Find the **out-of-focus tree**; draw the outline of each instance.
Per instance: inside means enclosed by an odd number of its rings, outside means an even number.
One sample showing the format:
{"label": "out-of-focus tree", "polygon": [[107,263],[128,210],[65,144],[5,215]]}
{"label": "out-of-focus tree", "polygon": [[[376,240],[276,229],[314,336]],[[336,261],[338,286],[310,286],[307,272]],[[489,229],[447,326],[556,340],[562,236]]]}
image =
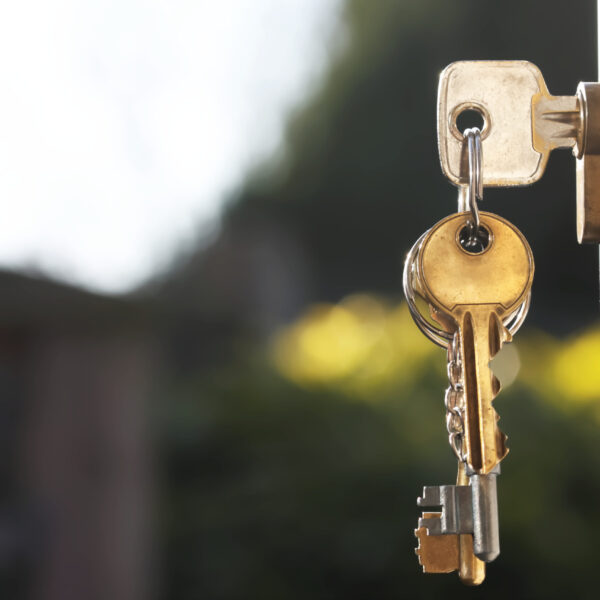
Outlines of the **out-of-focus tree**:
{"label": "out-of-focus tree", "polygon": [[[291,367],[287,379],[276,373],[262,340],[301,313],[309,302],[335,302],[362,289],[397,298],[403,254],[425,229],[456,208],[455,191],[442,176],[438,164],[435,126],[436,76],[446,64],[459,59],[529,59],[540,67],[553,93],[573,93],[579,80],[595,80],[595,20],[592,3],[528,2],[348,1],[344,15],[344,34],[326,78],[291,118],[282,155],[254,173],[230,202],[218,237],[165,278],[158,296],[179,314],[180,326],[173,335],[174,368],[161,414],[164,428],[164,479],[166,586],[173,598],[415,598],[462,597],[465,591],[454,576],[422,576],[414,555],[415,499],[423,484],[452,483],[455,467],[444,437],[442,388],[444,384],[443,352],[416,353],[419,362],[410,378],[400,373],[372,395],[352,392],[360,377],[328,387],[321,371]],[[595,538],[600,526],[593,499],[600,497],[600,430],[592,390],[580,388],[587,401],[572,405],[547,374],[555,367],[574,371],[573,354],[563,361],[549,351],[551,338],[523,333],[523,379],[499,397],[498,407],[512,450],[500,482],[502,556],[491,566],[485,587],[468,592],[476,597],[585,598],[594,596]],[[566,334],[596,319],[596,251],[576,245],[574,222],[574,167],[570,155],[554,155],[543,180],[531,188],[486,191],[483,207],[513,220],[531,241],[538,266],[530,322],[554,334]],[[322,305],[298,320],[283,344],[305,332],[325,313]],[[344,364],[326,363],[326,349],[319,354],[335,377],[345,378]],[[204,357],[204,370],[181,368],[191,356]],[[192,340],[198,330],[206,332],[203,340]],[[545,369],[539,368],[545,357],[554,361]],[[206,351],[214,339],[216,351]]]}
{"label": "out-of-focus tree", "polygon": [[[291,118],[284,147],[278,161],[256,170],[244,188],[231,200],[218,239],[170,278],[168,288],[173,297],[185,286],[187,302],[194,302],[221,314],[245,315],[245,322],[270,328],[296,314],[308,300],[336,300],[359,289],[398,294],[402,257],[418,235],[456,207],[456,189],[445,180],[439,166],[436,141],[436,91],[438,73],[452,61],[466,59],[529,59],[540,67],[553,93],[574,93],[579,80],[595,80],[595,20],[592,3],[578,0],[565,12],[562,2],[521,2],[483,3],[472,0],[451,3],[440,0],[367,2],[350,0],[345,7],[342,41],[334,48],[331,68],[326,78]],[[486,189],[483,207],[513,220],[525,233],[534,249],[537,265],[531,321],[557,333],[567,331],[587,323],[596,316],[597,260],[593,247],[578,247],[575,238],[574,164],[568,152],[555,152],[541,183],[522,189]],[[578,32],[576,45],[567,32]]]}

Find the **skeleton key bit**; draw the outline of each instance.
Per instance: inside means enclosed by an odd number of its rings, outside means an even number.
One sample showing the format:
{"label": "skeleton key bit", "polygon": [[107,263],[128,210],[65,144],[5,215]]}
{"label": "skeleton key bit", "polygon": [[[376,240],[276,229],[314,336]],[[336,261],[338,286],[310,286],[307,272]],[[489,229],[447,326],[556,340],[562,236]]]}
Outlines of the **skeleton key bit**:
{"label": "skeleton key bit", "polygon": [[473,552],[481,561],[492,562],[500,554],[496,482],[496,478],[499,473],[499,465],[489,475],[471,475],[471,485],[458,485],[424,486],[422,496],[416,501],[419,507],[441,507],[441,513],[425,513],[418,523],[419,528],[425,528],[430,536],[473,534]]}
{"label": "skeleton key bit", "polygon": [[[462,582],[469,585],[480,585],[485,578],[486,564],[474,554],[474,538],[479,552],[488,561],[496,557],[499,551],[499,538],[496,530],[496,539],[483,541],[486,547],[482,546],[482,528],[474,525],[473,511],[474,507],[473,496],[465,470],[464,463],[459,462],[459,466],[456,486],[425,487],[422,498],[417,499],[420,506],[440,506],[443,512],[423,512],[415,533],[418,539],[417,556],[425,573],[449,573],[457,570]],[[446,501],[452,496],[459,499],[459,503],[452,506]],[[482,516],[480,512],[474,516],[476,521]],[[450,512],[454,513],[451,519],[446,518]],[[495,474],[482,477],[491,477],[495,478]],[[448,532],[440,533],[444,529]]]}
{"label": "skeleton key bit", "polygon": [[497,425],[498,417],[491,403],[501,386],[490,370],[489,363],[505,341],[510,341],[512,337],[502,322],[522,305],[531,288],[534,268],[531,250],[523,235],[513,226],[499,216],[480,212],[482,232],[488,232],[485,247],[479,253],[464,249],[462,241],[467,228],[464,213],[454,214],[440,221],[425,235],[418,252],[416,268],[423,295],[432,307],[434,316],[442,325],[458,330],[464,371],[465,412],[464,417],[464,448],[466,464],[473,473],[483,475],[490,473],[506,455],[505,437]]}

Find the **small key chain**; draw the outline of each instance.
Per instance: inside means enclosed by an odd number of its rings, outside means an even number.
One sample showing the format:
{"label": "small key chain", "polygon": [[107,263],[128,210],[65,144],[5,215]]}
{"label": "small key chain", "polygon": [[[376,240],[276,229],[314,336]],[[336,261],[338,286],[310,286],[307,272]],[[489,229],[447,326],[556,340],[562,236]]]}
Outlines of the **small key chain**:
{"label": "small key chain", "polygon": [[[498,416],[491,402],[500,390],[500,384],[488,365],[505,342],[510,342],[523,323],[529,309],[534,268],[532,252],[525,238],[518,229],[501,217],[478,209],[477,201],[483,199],[482,149],[481,132],[475,128],[464,131],[464,143],[468,152],[468,185],[459,189],[458,212],[443,219],[420,237],[407,255],[403,277],[404,291],[413,320],[429,339],[447,349],[449,386],[445,394],[446,422],[450,445],[458,461],[457,485],[425,486],[417,505],[430,510],[421,514],[415,534],[418,539],[417,555],[425,573],[445,573],[457,571],[462,582],[471,585],[481,584],[485,577],[485,563],[493,561],[500,553],[496,479],[500,472],[500,462],[507,455],[506,437],[497,426]],[[423,316],[417,305],[417,297],[429,306],[430,318]]]}

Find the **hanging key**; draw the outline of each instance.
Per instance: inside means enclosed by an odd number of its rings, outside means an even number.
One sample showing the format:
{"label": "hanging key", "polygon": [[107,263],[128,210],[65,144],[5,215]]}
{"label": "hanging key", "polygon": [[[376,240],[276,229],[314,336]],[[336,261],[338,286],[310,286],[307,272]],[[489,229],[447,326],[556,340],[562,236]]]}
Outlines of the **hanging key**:
{"label": "hanging key", "polygon": [[574,96],[554,96],[550,94],[540,71],[535,65],[527,61],[461,61],[450,64],[440,75],[438,94],[438,143],[440,160],[444,174],[456,185],[466,184],[468,168],[462,133],[458,129],[457,120],[462,112],[472,110],[478,112],[483,120],[482,137],[484,149],[483,184],[487,186],[516,186],[530,184],[540,179],[543,174],[551,151],[556,148],[571,148],[577,160],[577,236],[579,242],[600,242],[600,83],[581,82]]}
{"label": "hanging key", "polygon": [[560,147],[574,147],[580,138],[580,101],[578,96],[553,96],[549,93],[540,70],[532,63],[525,61],[463,61],[450,64],[441,74],[438,95],[438,140],[441,164],[445,175],[456,185],[467,182],[466,156],[463,150],[463,134],[457,129],[457,119],[464,110],[475,110],[483,118],[482,138],[484,145],[483,184],[487,186],[502,186],[525,185],[535,182],[542,176],[551,150]]}
{"label": "hanging key", "polygon": [[467,465],[473,473],[484,475],[491,472],[507,453],[504,436],[497,426],[498,417],[492,403],[501,386],[492,373],[488,364],[504,343],[513,339],[503,322],[522,306],[530,292],[534,270],[531,249],[522,234],[511,224],[496,215],[481,212],[479,234],[480,248],[465,248],[469,230],[465,213],[451,215],[437,224],[427,233],[420,246],[416,262],[417,277],[423,297],[429,302],[435,319],[446,328],[454,327],[459,335],[461,356],[463,360],[465,405],[464,420],[464,452]]}
{"label": "hanging key", "polygon": [[[426,486],[417,504],[425,509],[415,533],[419,541],[417,555],[425,573],[438,573],[458,570],[462,582],[475,585],[481,583],[485,576],[485,563],[493,560],[500,554],[496,482],[500,462],[507,453],[504,434],[497,427],[498,417],[492,403],[501,386],[490,369],[490,360],[521,326],[529,308],[534,267],[532,253],[524,237],[514,226],[496,215],[478,212],[477,202],[483,195],[481,132],[474,128],[464,133],[464,145],[468,158],[468,185],[459,195],[459,213],[442,220],[419,238],[407,256],[404,270],[403,285],[409,308],[416,323],[429,338],[447,349],[449,386],[445,393],[446,423],[450,444],[459,461],[459,474],[455,486]],[[418,308],[417,296],[428,305],[432,319],[425,318]]]}
{"label": "hanging key", "polygon": [[461,581],[469,585],[479,585],[485,578],[485,561],[494,560],[500,552],[496,488],[497,468],[492,474],[467,477],[462,451],[464,399],[463,394],[462,359],[458,350],[458,336],[456,333],[448,347],[448,376],[450,385],[446,392],[447,423],[450,444],[458,459],[459,469],[456,486],[426,486],[416,504],[429,509],[439,508],[442,512],[424,512],[414,533],[419,541],[416,552],[425,573],[446,573],[457,570]]}

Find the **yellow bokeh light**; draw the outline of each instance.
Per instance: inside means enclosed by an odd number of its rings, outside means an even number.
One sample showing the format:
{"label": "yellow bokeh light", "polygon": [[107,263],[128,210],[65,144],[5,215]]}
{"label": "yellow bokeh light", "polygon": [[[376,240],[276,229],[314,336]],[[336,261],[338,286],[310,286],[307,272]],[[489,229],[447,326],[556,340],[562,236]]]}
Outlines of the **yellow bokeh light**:
{"label": "yellow bokeh light", "polygon": [[[377,399],[377,392],[397,384],[407,385],[423,377],[428,370],[443,377],[444,352],[428,340],[414,323],[405,303],[392,304],[369,294],[351,295],[338,304],[319,304],[309,307],[297,321],[279,331],[272,341],[271,350],[276,369],[287,378],[303,386],[325,385],[367,399]],[[600,401],[600,327],[596,326],[563,342],[540,331],[523,332],[519,337],[515,348],[510,348],[493,364],[501,376],[503,368],[511,373],[504,379],[506,385],[512,381],[521,367],[516,383],[528,388],[540,397],[566,409]],[[501,359],[512,359],[503,367]]]}
{"label": "yellow bokeh light", "polygon": [[287,377],[303,385],[325,384],[363,395],[392,382],[401,380],[408,381],[418,376],[426,364],[426,358],[440,351],[421,334],[412,321],[407,308],[404,304],[392,306],[373,296],[361,294],[348,297],[339,304],[320,304],[310,307],[300,319],[277,334],[272,343],[274,361],[279,371]]}
{"label": "yellow bokeh light", "polygon": [[553,382],[563,395],[580,402],[600,401],[600,329],[595,328],[578,336],[564,344],[557,353],[552,365]]}
{"label": "yellow bokeh light", "polygon": [[518,344],[522,358],[522,371],[519,379],[521,383],[545,399],[564,409],[568,410],[578,405],[594,404],[600,400],[600,329],[596,326],[588,330],[565,340],[559,340],[547,334],[537,331],[528,333],[519,338]]}

